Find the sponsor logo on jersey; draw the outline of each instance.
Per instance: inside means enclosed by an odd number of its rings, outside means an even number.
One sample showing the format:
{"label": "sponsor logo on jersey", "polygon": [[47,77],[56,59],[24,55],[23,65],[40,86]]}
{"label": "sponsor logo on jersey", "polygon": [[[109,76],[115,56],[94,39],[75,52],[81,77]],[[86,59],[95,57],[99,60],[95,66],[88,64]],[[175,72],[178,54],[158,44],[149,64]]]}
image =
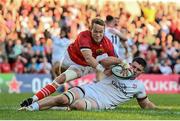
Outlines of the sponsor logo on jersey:
{"label": "sponsor logo on jersey", "polygon": [[126,90],[127,86],[123,83],[118,82],[113,80],[112,82],[112,86],[113,85],[117,88],[126,96],[127,94]]}

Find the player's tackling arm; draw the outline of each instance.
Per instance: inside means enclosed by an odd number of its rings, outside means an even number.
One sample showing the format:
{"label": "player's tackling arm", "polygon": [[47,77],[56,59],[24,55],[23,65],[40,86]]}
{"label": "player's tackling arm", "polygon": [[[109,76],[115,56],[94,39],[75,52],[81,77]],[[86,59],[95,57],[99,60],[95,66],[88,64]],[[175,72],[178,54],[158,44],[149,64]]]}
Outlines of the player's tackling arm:
{"label": "player's tackling arm", "polygon": [[112,65],[117,65],[120,64],[125,66],[123,67],[129,67],[128,61],[127,63],[126,60],[123,60],[116,57],[111,56],[109,57],[108,57],[104,59],[102,59],[99,63],[103,65],[106,69],[108,69],[112,67]]}
{"label": "player's tackling arm", "polygon": [[108,57],[100,61],[100,65],[101,64],[105,67],[107,68],[113,65],[122,64],[123,64],[123,60],[120,59],[116,57],[110,56],[112,57]]}
{"label": "player's tackling arm", "polygon": [[81,52],[87,63],[92,67],[98,70],[98,71],[102,71],[102,72],[106,69],[101,65],[100,65],[92,55],[92,51],[89,49],[84,49],[86,50],[81,50]]}
{"label": "player's tackling arm", "polygon": [[137,99],[137,101],[141,108],[148,109],[154,109],[158,107],[152,102],[147,98],[149,97],[142,99]]}

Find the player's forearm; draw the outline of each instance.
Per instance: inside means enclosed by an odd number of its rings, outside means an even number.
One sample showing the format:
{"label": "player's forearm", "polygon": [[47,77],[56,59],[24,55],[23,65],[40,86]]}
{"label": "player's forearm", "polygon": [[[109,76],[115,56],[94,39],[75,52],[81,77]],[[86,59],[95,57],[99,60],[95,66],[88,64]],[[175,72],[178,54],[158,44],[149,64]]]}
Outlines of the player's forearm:
{"label": "player's forearm", "polygon": [[96,69],[97,71],[104,72],[105,68],[92,56],[92,51],[90,50],[82,50],[82,55],[83,53],[84,58],[88,64],[90,66]]}
{"label": "player's forearm", "polygon": [[123,34],[120,32],[117,33],[117,34],[120,38],[121,39],[125,41],[127,41],[127,37]]}
{"label": "player's forearm", "polygon": [[106,58],[100,61],[100,65],[101,64],[106,67],[110,67],[110,66],[119,64],[123,64],[123,61],[120,59],[116,57],[109,57],[107,58]]}
{"label": "player's forearm", "polygon": [[97,68],[95,67],[99,64],[94,57],[90,56],[89,56],[85,58],[86,61],[89,65],[90,66],[94,68]]}
{"label": "player's forearm", "polygon": [[148,103],[143,107],[141,108],[148,109],[156,109],[157,107],[154,103],[150,102]]}
{"label": "player's forearm", "polygon": [[92,51],[89,49],[84,49],[86,50],[81,50],[83,56],[88,65],[94,68],[96,68],[99,63],[97,61],[92,55]]}
{"label": "player's forearm", "polygon": [[141,108],[148,109],[154,109],[158,107],[152,102],[147,98],[149,97],[146,98],[142,100],[138,99],[138,104],[139,104]]}
{"label": "player's forearm", "polygon": [[122,33],[119,31],[115,31],[115,34],[122,40],[126,41],[127,39],[126,35]]}

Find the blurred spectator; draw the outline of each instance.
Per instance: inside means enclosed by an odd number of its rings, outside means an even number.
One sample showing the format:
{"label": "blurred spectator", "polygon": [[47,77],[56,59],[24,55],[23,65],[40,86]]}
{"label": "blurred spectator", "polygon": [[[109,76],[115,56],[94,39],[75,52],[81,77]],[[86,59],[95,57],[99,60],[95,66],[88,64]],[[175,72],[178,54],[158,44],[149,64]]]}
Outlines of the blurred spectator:
{"label": "blurred spectator", "polygon": [[5,47],[5,42],[2,40],[0,40],[0,58],[1,62],[0,63],[1,63],[3,59],[2,58],[3,56],[7,58],[7,55]]}
{"label": "blurred spectator", "polygon": [[27,71],[29,73],[38,73],[40,69],[39,64],[37,62],[37,58],[36,57],[32,57],[31,60],[32,61],[28,64]]}
{"label": "blurred spectator", "polygon": [[160,38],[156,38],[155,43],[154,43],[151,45],[150,45],[149,49],[155,50],[157,54],[157,59],[160,55],[161,51],[162,51],[161,42]]}
{"label": "blurred spectator", "polygon": [[3,73],[11,73],[12,72],[10,64],[8,62],[7,58],[3,57],[2,59],[3,59],[1,63],[0,64],[0,72]]}
{"label": "blurred spectator", "polygon": [[35,40],[35,43],[32,47],[33,52],[35,56],[40,57],[44,56],[45,55],[44,50],[44,46],[42,46],[40,39],[40,38],[37,40]]}
{"label": "blurred spectator", "polygon": [[44,46],[44,55],[40,55],[42,56],[46,56],[46,57],[49,63],[50,62],[51,64],[52,59],[51,61],[52,56],[51,58],[52,54],[52,40],[48,38],[42,37],[44,38],[40,38],[40,43],[41,41],[43,48]]}
{"label": "blurred spectator", "polygon": [[166,16],[163,16],[161,21],[159,22],[161,29],[161,31],[163,31],[167,34],[169,34],[170,30],[169,31],[170,21],[168,21]]}
{"label": "blurred spectator", "polygon": [[178,18],[176,21],[172,21],[175,23],[172,23],[171,27],[172,31],[171,31],[174,37],[174,39],[180,41],[180,20]]}
{"label": "blurred spectator", "polygon": [[155,6],[152,2],[151,4],[148,0],[148,2],[144,2],[140,3],[140,4],[143,14],[145,18],[149,23],[153,23],[155,21],[155,17],[157,10],[156,11]]}
{"label": "blurred spectator", "polygon": [[19,55],[16,59],[16,60],[12,65],[12,71],[16,73],[21,74],[25,72],[24,62],[23,64],[22,59],[24,59],[20,56]]}
{"label": "blurred spectator", "polygon": [[169,59],[165,59],[165,61],[161,61],[160,65],[159,66],[160,70],[162,74],[172,74],[172,69],[170,65],[171,65],[171,61]]}
{"label": "blurred spectator", "polygon": [[43,57],[43,61],[39,64],[39,72],[37,73],[42,73],[49,74],[50,73],[52,68],[51,63],[48,62],[46,57]]}
{"label": "blurred spectator", "polygon": [[174,66],[174,73],[179,74],[180,74],[180,61],[179,57],[176,61],[176,64]]}
{"label": "blurred spectator", "polygon": [[24,71],[27,72],[27,68],[28,68],[30,61],[31,63],[31,58],[33,57],[33,53],[31,44],[30,43],[24,44],[24,47],[21,55],[20,55],[22,63],[23,61],[24,67]]}
{"label": "blurred spectator", "polygon": [[17,39],[13,48],[13,50],[15,58],[22,53],[23,47],[22,43],[20,39]]}
{"label": "blurred spectator", "polygon": [[6,50],[8,61],[10,64],[14,62],[15,60],[15,56],[13,48],[14,44],[13,40],[7,40],[6,43]]}

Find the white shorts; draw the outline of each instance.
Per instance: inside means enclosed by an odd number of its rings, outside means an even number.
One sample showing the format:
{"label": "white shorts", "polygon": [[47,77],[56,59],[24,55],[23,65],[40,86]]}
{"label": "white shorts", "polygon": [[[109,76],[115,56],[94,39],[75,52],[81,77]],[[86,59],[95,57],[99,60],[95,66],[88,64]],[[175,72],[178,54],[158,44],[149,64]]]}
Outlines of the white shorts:
{"label": "white shorts", "polygon": [[69,57],[68,51],[66,51],[63,59],[62,59],[60,63],[60,67],[71,69],[76,69],[80,71],[81,76],[82,76],[95,72],[95,69],[89,66],[84,66],[77,64],[71,60],[70,55]]}
{"label": "white shorts", "polygon": [[85,98],[88,98],[94,100],[97,104],[98,109],[102,110],[107,109],[113,109],[116,107],[110,106],[108,102],[111,100],[104,98],[101,97],[105,97],[101,95],[104,95],[105,92],[98,92],[97,94],[97,91],[90,87],[94,87],[92,86],[96,84],[88,84],[86,85],[79,86],[84,90],[85,94]]}
{"label": "white shorts", "polygon": [[85,97],[85,94],[83,89],[79,87],[73,87],[75,88],[71,88],[69,91],[74,93],[74,99],[75,99],[73,103],[80,101],[85,101],[86,103],[87,99],[91,104],[91,110],[92,110],[96,109],[94,110],[99,109],[97,102],[91,98]]}

